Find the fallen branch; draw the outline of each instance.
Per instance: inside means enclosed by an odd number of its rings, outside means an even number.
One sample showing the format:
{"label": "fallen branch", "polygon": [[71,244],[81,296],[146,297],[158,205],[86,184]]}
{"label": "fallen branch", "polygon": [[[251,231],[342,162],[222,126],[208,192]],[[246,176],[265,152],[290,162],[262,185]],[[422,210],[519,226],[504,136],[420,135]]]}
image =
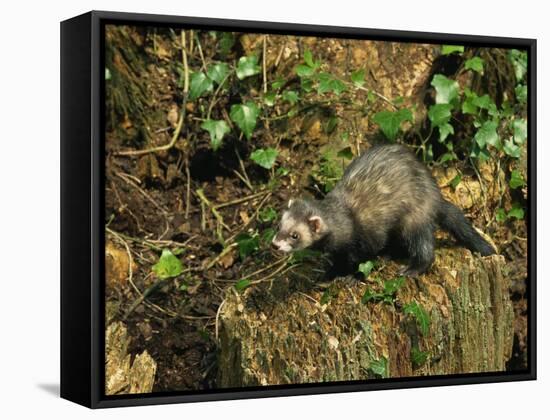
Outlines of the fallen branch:
{"label": "fallen branch", "polygon": [[244,202],[252,200],[252,199],[260,197],[264,195],[270,194],[270,192],[268,191],[263,191],[256,193],[248,196],[233,200],[223,203],[215,205],[216,209],[218,209],[237,204],[240,204]]}
{"label": "fallen branch", "polygon": [[206,197],[203,190],[202,189],[198,189],[197,188],[196,193],[200,200],[209,208],[216,219],[220,225],[224,227],[226,230],[230,231],[230,229],[225,223],[222,215],[217,211],[216,206],[211,203]]}
{"label": "fallen branch", "polygon": [[267,35],[263,35],[263,47],[262,62],[262,66],[263,72],[262,70],[263,78],[263,91],[265,95],[267,92],[267,71],[266,67],[267,43]]}

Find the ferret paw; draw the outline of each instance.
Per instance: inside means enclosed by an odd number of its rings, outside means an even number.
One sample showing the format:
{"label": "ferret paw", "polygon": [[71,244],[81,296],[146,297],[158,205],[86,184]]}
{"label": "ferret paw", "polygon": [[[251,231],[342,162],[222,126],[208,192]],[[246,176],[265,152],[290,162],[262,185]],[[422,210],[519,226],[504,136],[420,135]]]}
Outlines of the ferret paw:
{"label": "ferret paw", "polygon": [[422,274],[422,270],[416,267],[408,266],[404,266],[399,270],[399,274],[403,276],[410,277],[417,277],[421,275]]}

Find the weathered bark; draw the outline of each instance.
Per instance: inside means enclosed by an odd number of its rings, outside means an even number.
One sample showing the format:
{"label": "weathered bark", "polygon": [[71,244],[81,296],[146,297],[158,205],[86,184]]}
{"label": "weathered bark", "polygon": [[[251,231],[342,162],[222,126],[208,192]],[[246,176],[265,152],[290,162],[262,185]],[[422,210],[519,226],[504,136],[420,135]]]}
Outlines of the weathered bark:
{"label": "weathered bark", "polygon": [[[335,280],[340,292],[325,305],[319,303],[323,291],[295,292],[286,299],[263,308],[250,298],[254,295],[252,287],[243,295],[232,293],[227,297],[220,319],[220,341],[219,386],[227,387],[367,379],[375,377],[377,361],[387,360],[387,377],[400,377],[478,372],[503,371],[511,355],[513,336],[513,311],[509,296],[507,278],[501,274],[504,260],[501,256],[475,257],[466,249],[439,250],[432,274],[421,276],[418,280],[408,279],[398,292],[396,303],[369,302],[363,305],[361,298],[367,286],[358,280],[344,279]],[[416,300],[429,313],[430,319],[429,333],[423,336],[414,319],[403,312],[403,305]],[[427,360],[417,367],[411,359],[411,351],[413,347],[427,354]],[[395,264],[391,263],[379,274],[383,277],[392,278]]]}
{"label": "weathered bark", "polygon": [[106,395],[124,394],[147,393],[152,392],[156,370],[156,363],[146,350],[135,357],[134,362],[130,364],[131,356],[128,352],[128,347],[130,340],[128,336],[126,326],[121,322],[114,322],[107,328],[106,335],[106,360],[105,371],[106,375],[105,388]]}

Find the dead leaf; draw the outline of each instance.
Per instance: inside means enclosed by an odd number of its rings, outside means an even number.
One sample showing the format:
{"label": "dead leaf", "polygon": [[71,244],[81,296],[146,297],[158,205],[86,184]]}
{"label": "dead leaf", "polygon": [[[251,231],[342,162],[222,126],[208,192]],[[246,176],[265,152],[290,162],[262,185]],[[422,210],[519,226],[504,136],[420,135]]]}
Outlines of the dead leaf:
{"label": "dead leaf", "polygon": [[235,260],[236,254],[234,251],[230,251],[220,258],[218,262],[224,269],[226,269],[230,267],[234,264]]}
{"label": "dead leaf", "polygon": [[246,211],[243,210],[239,212],[239,215],[241,219],[244,224],[248,224],[250,220],[250,219]]}
{"label": "dead leaf", "polygon": [[133,125],[131,121],[128,117],[128,115],[126,115],[125,114],[124,119],[121,123],[121,127],[126,130],[130,129]]}
{"label": "dead leaf", "polygon": [[173,104],[168,112],[167,117],[167,119],[174,129],[177,125],[179,117],[179,111],[177,105]]}
{"label": "dead leaf", "polygon": [[151,154],[140,157],[138,161],[137,168],[137,172],[138,176],[141,180],[150,179],[158,179],[162,180],[164,177],[163,172],[159,166],[158,162],[155,156]]}
{"label": "dead leaf", "polygon": [[[129,260],[127,252],[123,249],[116,246],[111,242],[107,242],[105,249],[106,281],[107,287],[111,288],[125,285],[129,275]],[[135,263],[132,262],[132,268],[135,272],[136,268]]]}
{"label": "dead leaf", "polygon": [[333,350],[337,350],[339,345],[339,342],[337,338],[333,336],[329,336],[328,339],[328,341],[329,347],[333,349]]}

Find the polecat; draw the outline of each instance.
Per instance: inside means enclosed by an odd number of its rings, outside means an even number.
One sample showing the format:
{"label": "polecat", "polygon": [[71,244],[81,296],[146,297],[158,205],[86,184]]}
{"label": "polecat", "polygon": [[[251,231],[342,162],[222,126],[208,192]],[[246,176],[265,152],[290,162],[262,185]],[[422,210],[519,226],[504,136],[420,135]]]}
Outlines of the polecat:
{"label": "polecat", "polygon": [[434,231],[437,225],[451,233],[465,247],[484,256],[495,254],[493,247],[478,234],[459,208],[444,199],[431,173],[406,147],[399,145],[380,145],[372,147],[347,167],[342,178],[331,192],[322,200],[297,199],[289,201],[287,210],[283,213],[278,232],[272,242],[274,248],[286,252],[307,248],[315,248],[330,253],[339,270],[355,272],[359,263],[397,245],[404,251],[409,260],[409,265],[402,271],[406,276],[424,273],[434,261]]}

